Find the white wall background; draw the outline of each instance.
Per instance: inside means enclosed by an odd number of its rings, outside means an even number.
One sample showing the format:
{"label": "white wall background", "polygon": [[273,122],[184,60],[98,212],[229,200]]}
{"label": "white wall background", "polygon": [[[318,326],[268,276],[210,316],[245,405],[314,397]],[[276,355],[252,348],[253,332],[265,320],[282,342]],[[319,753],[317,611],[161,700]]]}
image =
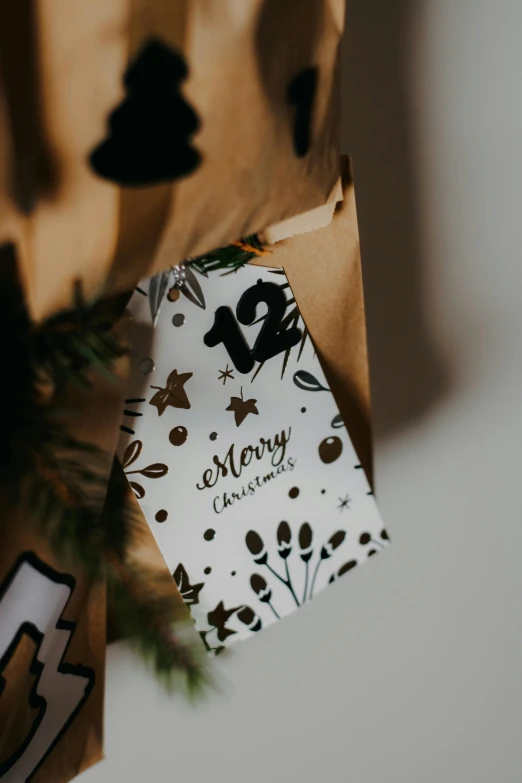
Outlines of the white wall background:
{"label": "white wall background", "polygon": [[515,0],[348,0],[345,89],[345,149],[354,156],[365,274],[375,411],[377,494],[395,546],[318,597],[313,605],[247,643],[216,664],[223,689],[196,710],[166,696],[123,646],[109,652],[106,717],[106,761],[84,774],[83,783],[194,781],[314,783],[328,779],[364,783],[516,783],[522,779],[521,735],[522,719],[522,531],[520,487],[522,483],[522,2]]}

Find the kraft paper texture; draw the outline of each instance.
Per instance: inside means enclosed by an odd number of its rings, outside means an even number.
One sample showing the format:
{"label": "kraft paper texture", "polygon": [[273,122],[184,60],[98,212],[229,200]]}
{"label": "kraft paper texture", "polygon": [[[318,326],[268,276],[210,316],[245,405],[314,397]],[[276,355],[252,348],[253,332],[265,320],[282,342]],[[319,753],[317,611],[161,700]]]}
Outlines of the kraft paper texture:
{"label": "kraft paper texture", "polygon": [[68,0],[19,0],[0,9],[0,241],[15,241],[21,259],[30,311],[37,320],[71,303],[72,281],[82,279],[86,296],[96,295],[110,276],[110,285],[124,291],[137,279],[327,203],[338,176],[339,136],[339,43],[344,21],[344,0],[94,0],[72,3]]}
{"label": "kraft paper texture", "polygon": [[[66,559],[57,559],[43,536],[36,532],[35,525],[1,496],[2,523],[0,529],[0,778],[3,783],[18,783],[29,778],[36,783],[64,783],[102,758],[103,708],[106,648],[106,588],[104,579],[89,580],[77,564]],[[121,382],[94,379],[93,392],[71,391],[57,405],[70,413],[66,420],[70,432],[80,440],[92,443],[104,450],[107,456],[105,468],[108,482],[116,444],[123,389]],[[0,256],[4,285],[7,267],[14,264],[14,254],[4,247]],[[120,381],[125,375],[128,361],[124,357],[117,368]]]}

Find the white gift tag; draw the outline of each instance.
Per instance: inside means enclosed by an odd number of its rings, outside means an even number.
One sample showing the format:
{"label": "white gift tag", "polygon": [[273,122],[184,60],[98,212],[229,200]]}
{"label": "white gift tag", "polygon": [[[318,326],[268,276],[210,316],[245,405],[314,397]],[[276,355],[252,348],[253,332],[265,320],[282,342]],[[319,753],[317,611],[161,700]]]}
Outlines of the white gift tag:
{"label": "white gift tag", "polygon": [[184,287],[164,299],[159,315],[154,301],[158,281],[143,283],[131,299],[133,359],[119,450],[123,466],[170,569],[209,649],[215,650],[255,631],[296,610],[331,582],[387,545],[388,541],[374,499],[332,395],[283,271],[248,265],[233,274],[211,273],[206,278],[188,269]]}

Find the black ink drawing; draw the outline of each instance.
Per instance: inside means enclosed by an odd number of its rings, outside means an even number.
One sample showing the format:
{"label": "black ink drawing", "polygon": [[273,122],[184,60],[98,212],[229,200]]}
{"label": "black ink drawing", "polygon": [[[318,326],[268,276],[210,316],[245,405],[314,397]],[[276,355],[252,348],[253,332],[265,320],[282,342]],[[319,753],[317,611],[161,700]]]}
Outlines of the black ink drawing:
{"label": "black ink drawing", "polygon": [[368,555],[373,554],[378,550],[386,548],[387,543],[383,543],[383,541],[388,542],[389,540],[388,534],[386,530],[382,530],[380,536],[381,540],[375,538],[368,532],[364,532],[360,535],[359,540],[360,545],[365,547],[371,544],[375,547],[377,547],[377,550],[373,549],[368,549]]}
{"label": "black ink drawing", "polygon": [[186,427],[179,425],[170,430],[169,436],[169,442],[174,446],[178,447],[183,445],[186,443],[188,436],[188,431]]}
{"label": "black ink drawing", "polygon": [[335,550],[344,543],[346,536],[345,531],[339,530],[332,535],[327,543],[321,548],[320,557],[315,569],[310,590],[310,598],[313,597],[316,579],[322,564],[325,560],[330,558]]}
{"label": "black ink drawing", "polygon": [[168,406],[184,409],[190,409],[191,406],[185,388],[185,384],[194,374],[190,372],[180,373],[175,369],[168,375],[166,387],[151,386],[151,388],[157,390],[151,399],[149,403],[157,408],[159,417],[163,414]]}
{"label": "black ink drawing", "polygon": [[[144,414],[125,408],[122,415],[129,417],[139,417]],[[125,400],[126,405],[136,404],[140,404],[144,402],[146,398],[130,398]],[[120,428],[121,431],[134,435],[135,431],[130,427],[126,425],[121,425]]]}
{"label": "black ink drawing", "polygon": [[[204,344],[211,348],[223,343],[237,371],[247,375],[252,370],[256,361],[260,363],[253,380],[265,362],[281,353],[285,354],[284,367],[291,349],[303,340],[303,331],[296,326],[299,316],[298,310],[295,323],[291,324],[288,318],[284,316],[288,303],[282,286],[260,280],[255,285],[248,288],[242,295],[236,307],[237,321],[229,307],[221,306],[216,311],[213,327],[204,335]],[[262,327],[251,350],[239,325],[250,326],[262,322]],[[256,321],[257,306],[262,303],[267,304],[268,312]]]}
{"label": "black ink drawing", "polygon": [[[248,548],[250,552],[254,557],[254,563],[263,565],[281,582],[288,588],[297,606],[301,605],[300,604],[293,587],[289,576],[287,558],[291,551],[290,540],[284,542],[284,537],[290,535],[289,530],[288,523],[283,522],[279,525],[277,534],[278,540],[278,551],[285,562],[287,577],[286,579],[276,572],[268,562],[268,553],[261,538],[257,532],[251,530],[247,533],[246,542]],[[280,554],[283,550],[284,556]]]}
{"label": "black ink drawing", "polygon": [[324,386],[310,373],[302,370],[296,372],[293,377],[293,381],[297,387],[305,391],[317,392],[322,391],[329,391],[331,390]]}
{"label": "black ink drawing", "polygon": [[[168,473],[168,466],[162,463],[153,463],[141,469],[125,470],[135,463],[138,459],[141,453],[143,444],[141,440],[135,440],[130,443],[125,450],[122,461],[122,467],[127,476],[136,474],[140,474],[146,478],[153,479],[161,478]],[[145,490],[142,485],[132,480],[129,480],[130,485],[138,499],[141,500],[145,495]]]}
{"label": "black ink drawing", "polygon": [[220,601],[214,610],[210,611],[207,615],[208,624],[217,631],[217,637],[220,642],[224,642],[228,637],[237,633],[236,631],[226,626],[227,621],[242,607],[235,607],[231,609],[226,609],[222,600]]}
{"label": "black ink drawing", "polygon": [[90,154],[90,163],[99,176],[123,186],[143,186],[169,182],[191,174],[201,162],[201,156],[191,143],[191,137],[199,129],[199,121],[195,112],[181,94],[180,84],[189,75],[183,57],[160,40],[155,39],[147,42],[129,66],[124,76],[124,85],[127,93],[125,99],[109,116],[109,136]]}
{"label": "black ink drawing", "polygon": [[356,567],[358,563],[356,560],[352,560],[345,563],[338,569],[337,573],[332,574],[329,579],[329,584],[333,583],[338,578],[342,577],[346,573]]}
{"label": "black ink drawing", "polygon": [[[284,376],[293,347],[299,346],[297,361],[299,362],[309,334],[306,326],[303,321],[295,299],[292,294],[289,283],[286,279],[284,270],[280,269],[275,270],[270,270],[271,274],[284,277],[285,281],[278,286],[281,291],[285,294],[286,304],[286,313],[280,324],[280,330],[284,330],[298,329],[301,333],[301,339],[293,345],[288,346],[284,353],[281,375],[281,380]],[[264,365],[263,360],[257,368],[251,380],[254,381]],[[254,321],[255,325],[267,318],[267,314]],[[291,294],[290,298],[286,300],[286,290]]]}
{"label": "black ink drawing", "polygon": [[204,583],[200,583],[193,585],[191,584],[186,570],[180,562],[173,574],[173,576],[179,591],[183,599],[188,606],[194,605],[199,603],[199,594],[204,586]]}
{"label": "black ink drawing", "polygon": [[302,603],[306,602],[309,578],[309,562],[313,555],[313,534],[311,526],[306,522],[302,524],[299,533],[300,558],[305,564],[305,579]]}
{"label": "black ink drawing", "polygon": [[250,581],[252,589],[256,594],[261,602],[266,603],[272,611],[277,620],[281,617],[271,603],[272,593],[265,579],[261,575],[254,573],[251,577]]}
{"label": "black ink drawing", "polygon": [[222,343],[227,351],[230,358],[236,370],[243,374],[247,374],[253,369],[254,363],[254,358],[239,326],[230,308],[226,306],[220,306],[215,313],[214,322],[210,330],[204,335],[203,342],[207,347],[212,348]]}
{"label": "black ink drawing", "polygon": [[331,423],[332,428],[341,428],[345,426],[344,422],[341,416],[342,415],[338,413],[333,419]]}
{"label": "black ink drawing", "polygon": [[254,345],[252,353],[255,360],[262,363],[279,354],[289,350],[301,341],[302,333],[300,329],[295,326],[283,325],[283,319],[288,303],[284,292],[280,286],[270,282],[258,281],[256,285],[252,286],[244,292],[239,301],[236,312],[238,321],[244,325],[252,325],[256,318],[257,307],[261,302],[267,305],[268,311],[263,318],[262,326]]}
{"label": "black ink drawing", "polygon": [[230,379],[230,380],[234,380],[234,376],[231,369],[230,370],[227,362],[226,368],[224,371],[220,370],[219,371],[220,375],[218,377],[218,381],[223,379],[223,385],[225,385],[227,380]]}
{"label": "black ink drawing", "polygon": [[349,509],[350,505],[351,499],[349,495],[346,495],[345,498],[338,498],[339,502],[338,508],[341,512],[345,509]]}
{"label": "black ink drawing", "polygon": [[236,425],[238,428],[249,414],[254,414],[258,416],[259,412],[256,405],[257,401],[256,399],[252,399],[244,400],[243,395],[243,389],[241,386],[241,397],[232,396],[229,406],[226,409],[226,411],[233,411]]}
{"label": "black ink drawing", "polygon": [[278,552],[280,557],[284,560],[286,575],[286,582],[295,600],[297,605],[300,605],[291,583],[288,562],[288,558],[292,550],[292,536],[290,526],[286,521],[282,521],[279,525],[277,531]]}
{"label": "black ink drawing", "polygon": [[341,455],[343,448],[343,444],[340,438],[336,436],[331,436],[324,439],[319,445],[318,452],[320,460],[325,464],[330,464],[337,460]]}
{"label": "black ink drawing", "polygon": [[[220,601],[215,608],[207,613],[207,622],[210,628],[198,632],[208,652],[217,655],[225,649],[223,644],[230,636],[235,635],[238,631],[228,625],[229,621],[235,616],[245,626],[252,632],[257,632],[262,629],[262,621],[250,606],[244,604],[230,608],[226,608],[224,602]],[[199,595],[205,583],[191,584],[186,570],[180,562],[173,575],[181,595],[188,607],[199,604]],[[212,569],[206,569],[209,574]],[[214,643],[214,638],[218,643]]]}
{"label": "black ink drawing", "polygon": [[237,613],[237,617],[250,631],[254,632],[258,632],[262,627],[262,623],[261,619],[257,616],[251,607],[244,605]]}
{"label": "black ink drawing", "polygon": [[[321,548],[309,590],[309,574],[310,562],[314,554],[313,541],[313,532],[311,526],[305,522],[301,527],[299,533],[299,555],[305,566],[304,588],[301,601],[298,599],[289,567],[288,559],[292,551],[292,534],[290,526],[286,521],[282,521],[277,528],[277,549],[279,557],[283,560],[286,577],[279,574],[269,562],[269,555],[262,538],[256,531],[250,530],[246,536],[246,544],[256,564],[264,566],[272,575],[288,589],[298,607],[313,598],[317,576],[322,564],[344,543],[346,536],[345,530],[337,530]],[[251,576],[251,585],[260,600],[268,604],[275,615],[280,617],[272,603],[273,590],[262,575],[256,573]]]}
{"label": "black ink drawing", "polygon": [[217,655],[225,649],[223,644],[213,647],[212,640],[215,635],[218,642],[224,643],[230,636],[235,635],[238,631],[226,625],[234,616],[252,632],[257,632],[262,629],[262,622],[250,606],[243,605],[229,609],[226,609],[223,601],[220,601],[215,608],[207,614],[207,621],[210,628],[204,631],[200,631],[200,635],[207,651]]}

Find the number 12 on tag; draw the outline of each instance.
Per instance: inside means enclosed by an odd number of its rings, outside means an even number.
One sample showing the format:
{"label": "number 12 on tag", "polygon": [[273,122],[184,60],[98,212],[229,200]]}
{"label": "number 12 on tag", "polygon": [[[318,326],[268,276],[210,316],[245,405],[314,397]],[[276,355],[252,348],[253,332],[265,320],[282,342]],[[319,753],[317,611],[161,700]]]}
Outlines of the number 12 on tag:
{"label": "number 12 on tag", "polygon": [[[287,329],[280,327],[287,305],[286,297],[280,287],[274,283],[260,281],[243,293],[236,307],[237,321],[229,307],[221,306],[216,311],[213,327],[204,335],[204,343],[208,348],[223,343],[237,371],[246,375],[253,369],[255,361],[263,362],[297,345],[303,334],[297,326]],[[264,302],[268,309],[258,336],[252,349],[248,345],[238,324],[251,325],[255,322],[257,305]]]}

